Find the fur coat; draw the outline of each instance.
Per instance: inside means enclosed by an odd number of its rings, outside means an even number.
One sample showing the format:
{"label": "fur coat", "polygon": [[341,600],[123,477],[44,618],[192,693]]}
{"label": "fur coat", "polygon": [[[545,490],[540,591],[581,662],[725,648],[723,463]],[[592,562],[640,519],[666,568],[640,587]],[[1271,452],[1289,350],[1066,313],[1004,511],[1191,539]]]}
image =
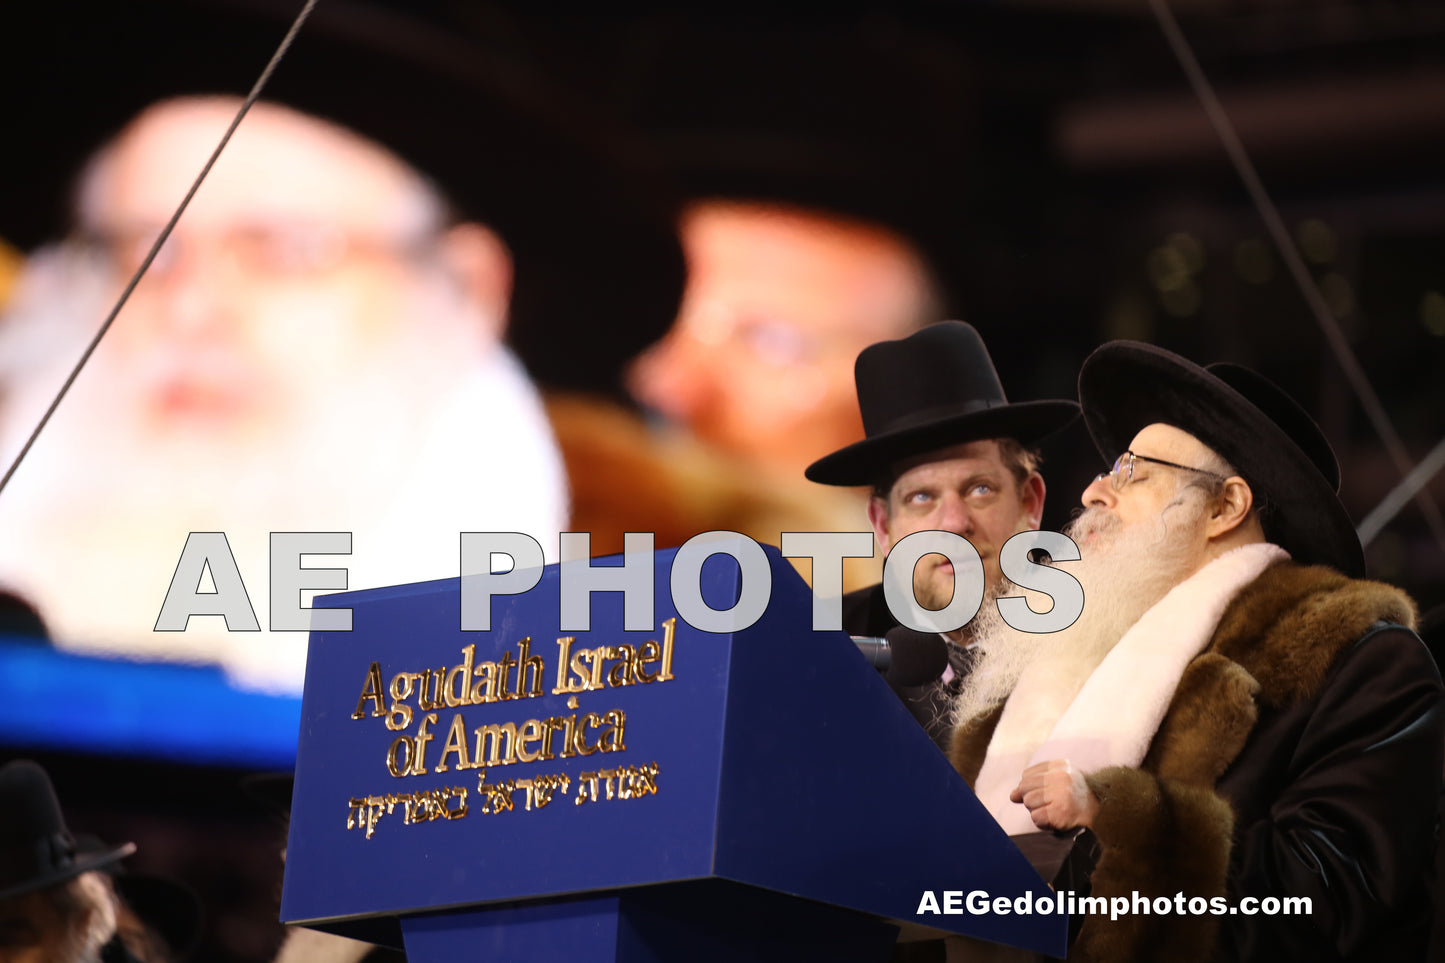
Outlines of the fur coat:
{"label": "fur coat", "polygon": [[[1349,579],[1329,569],[1282,563],[1267,570],[1233,599],[1205,651],[1189,664],[1140,768],[1112,767],[1087,777],[1100,806],[1093,828],[1102,850],[1090,881],[1093,896],[1225,897],[1233,906],[1246,897],[1310,897],[1311,915],[1171,915],[1088,916],[1068,959],[1120,963],[1150,960],[1373,960],[1422,958],[1431,918],[1435,828],[1445,762],[1445,689],[1428,651],[1413,633],[1414,607],[1406,595],[1384,584]],[[1002,707],[956,729],[950,756],[970,785],[978,773]]]}

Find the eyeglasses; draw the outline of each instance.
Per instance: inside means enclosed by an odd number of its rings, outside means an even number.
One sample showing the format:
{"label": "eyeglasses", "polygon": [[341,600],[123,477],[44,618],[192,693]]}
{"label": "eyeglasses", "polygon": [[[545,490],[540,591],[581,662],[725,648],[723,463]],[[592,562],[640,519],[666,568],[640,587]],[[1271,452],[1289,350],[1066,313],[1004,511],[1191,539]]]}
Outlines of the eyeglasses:
{"label": "eyeglasses", "polygon": [[[150,267],[149,275],[160,277],[173,271],[180,259],[199,247],[224,256],[247,277],[302,278],[326,273],[353,257],[414,256],[424,252],[427,240],[375,237],[321,223],[259,223],[237,225],[208,237],[170,237]],[[88,231],[81,240],[110,259],[122,275],[128,276],[138,270],[160,230],[158,226],[134,225],[128,228]]]}
{"label": "eyeglasses", "polygon": [[1217,473],[1150,457],[1138,455],[1131,451],[1126,451],[1117,458],[1108,474],[1116,491],[1122,489],[1133,480],[1135,462],[1147,462],[1186,471],[1210,476],[1222,480],[1226,477]]}

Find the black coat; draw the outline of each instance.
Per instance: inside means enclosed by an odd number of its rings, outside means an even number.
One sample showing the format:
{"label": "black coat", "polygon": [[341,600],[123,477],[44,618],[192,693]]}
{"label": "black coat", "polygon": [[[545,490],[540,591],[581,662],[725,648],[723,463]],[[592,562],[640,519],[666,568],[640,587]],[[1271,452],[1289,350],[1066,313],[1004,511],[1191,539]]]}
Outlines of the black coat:
{"label": "black coat", "polygon": [[[1308,897],[1310,915],[1140,915],[1087,917],[1069,959],[1126,963],[1145,960],[1370,961],[1423,959],[1431,919],[1436,820],[1445,750],[1445,690],[1427,649],[1409,628],[1415,614],[1407,597],[1387,585],[1347,579],[1329,569],[1284,563],[1268,569],[1230,603],[1207,650],[1190,663],[1140,768],[1111,767],[1087,777],[1100,806],[1093,828],[1102,850],[1089,884],[1095,896],[1222,897],[1235,906],[1246,897]],[[960,726],[950,756],[966,780],[975,780],[999,711]]]}

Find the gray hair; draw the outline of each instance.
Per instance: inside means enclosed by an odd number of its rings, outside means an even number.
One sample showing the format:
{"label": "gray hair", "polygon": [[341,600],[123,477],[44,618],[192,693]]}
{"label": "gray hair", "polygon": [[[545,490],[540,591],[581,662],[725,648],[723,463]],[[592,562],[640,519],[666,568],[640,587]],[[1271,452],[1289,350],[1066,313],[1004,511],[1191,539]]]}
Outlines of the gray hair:
{"label": "gray hair", "polygon": [[88,963],[99,958],[99,951],[116,935],[120,908],[119,901],[109,878],[100,871],[90,871],[42,891],[42,896],[49,902],[66,929],[66,963]]}

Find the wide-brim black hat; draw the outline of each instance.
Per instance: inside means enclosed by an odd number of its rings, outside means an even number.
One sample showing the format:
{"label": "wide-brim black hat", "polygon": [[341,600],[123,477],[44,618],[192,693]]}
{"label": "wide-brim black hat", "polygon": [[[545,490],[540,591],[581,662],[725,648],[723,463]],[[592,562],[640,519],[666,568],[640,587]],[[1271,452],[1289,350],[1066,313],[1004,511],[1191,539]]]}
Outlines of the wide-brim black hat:
{"label": "wide-brim black hat", "polygon": [[134,843],[88,849],[79,848],[67,828],[51,781],[43,768],[31,760],[14,760],[0,768],[0,872],[0,899],[8,899],[58,884],[89,871],[107,867],[135,852]]}
{"label": "wide-brim black hat", "polygon": [[1354,525],[1337,495],[1340,479],[1339,465],[1327,440],[1309,415],[1276,385],[1249,369],[1229,364],[1213,364],[1207,369],[1162,348],[1138,342],[1115,341],[1094,350],[1080,370],[1079,391],[1085,422],[1101,455],[1109,462],[1127,449],[1135,435],[1150,424],[1164,423],[1188,432],[1229,462],[1252,487],[1267,539],[1285,548],[1298,563],[1328,565],[1355,578],[1366,573],[1363,552]]}
{"label": "wide-brim black hat", "polygon": [[1078,404],[1068,400],[1049,400],[1009,403],[981,336],[970,324],[949,320],[925,327],[906,338],[872,344],[860,353],[855,364],[855,380],[866,438],[815,461],[804,472],[809,480],[825,484],[851,486],[878,484],[888,477],[892,465],[904,459],[968,441],[992,438],[1012,438],[1027,446],[1066,426],[1078,416]]}
{"label": "wide-brim black hat", "polygon": [[[493,227],[514,253],[515,273],[508,338],[536,379],[545,384],[621,393],[620,374],[629,359],[668,330],[680,300],[684,271],[671,197],[635,140],[578,108],[543,78],[497,49],[483,49],[433,5],[424,14],[353,0],[320,2],[263,93],[263,98],[338,123],[391,150],[437,185],[461,215]],[[7,53],[0,61],[0,91],[9,146],[0,158],[0,176],[12,187],[0,217],[0,237],[24,249],[65,233],[71,187],[86,158],[145,107],[165,98],[200,94],[246,95],[302,4],[301,0],[53,0],[7,10]],[[177,184],[177,201],[190,184]]]}

